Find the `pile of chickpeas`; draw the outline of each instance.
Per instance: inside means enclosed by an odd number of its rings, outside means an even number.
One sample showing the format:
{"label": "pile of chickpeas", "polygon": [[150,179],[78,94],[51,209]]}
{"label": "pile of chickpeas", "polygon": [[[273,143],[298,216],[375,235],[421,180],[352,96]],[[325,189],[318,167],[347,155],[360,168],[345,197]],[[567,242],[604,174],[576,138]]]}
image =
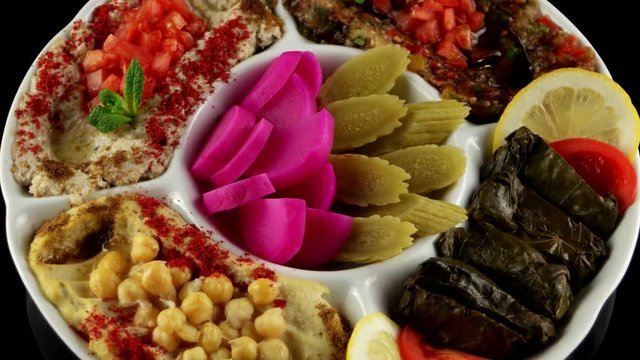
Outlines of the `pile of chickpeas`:
{"label": "pile of chickpeas", "polygon": [[114,250],[107,252],[90,275],[89,282],[90,289],[96,296],[106,300],[117,299],[122,306],[138,306],[133,320],[134,325],[147,328],[151,331],[153,341],[170,353],[177,354],[177,360],[212,360],[217,359],[250,360],[256,359],[269,360],[290,360],[289,348],[281,339],[286,324],[281,309],[272,305],[278,294],[277,284],[268,279],[257,279],[250,283],[246,294],[239,294],[228,277],[220,275],[192,279],[191,271],[185,267],[168,267],[164,261],[156,260],[159,250],[159,243],[151,236],[138,231],[133,237],[130,255],[131,261],[120,251]]}

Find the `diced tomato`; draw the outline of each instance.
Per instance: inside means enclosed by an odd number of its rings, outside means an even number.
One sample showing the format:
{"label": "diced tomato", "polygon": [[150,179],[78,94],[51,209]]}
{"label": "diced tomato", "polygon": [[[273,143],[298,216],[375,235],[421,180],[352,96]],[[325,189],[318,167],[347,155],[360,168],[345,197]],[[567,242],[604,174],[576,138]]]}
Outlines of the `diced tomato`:
{"label": "diced tomato", "polygon": [[172,6],[172,9],[178,12],[182,17],[188,21],[192,19],[192,14],[185,0],[169,0]]}
{"label": "diced tomato", "polygon": [[151,65],[151,69],[157,74],[162,75],[166,73],[169,70],[172,58],[172,54],[169,52],[163,52],[156,53],[156,55]]}
{"label": "diced tomato", "polygon": [[474,0],[459,0],[459,7],[464,11],[467,13],[470,13],[476,10],[476,4]]}
{"label": "diced tomato", "polygon": [[421,7],[414,7],[411,11],[411,17],[414,19],[426,21],[436,20],[436,13],[434,10]]}
{"label": "diced tomato", "polygon": [[459,25],[454,28],[449,34],[451,34],[456,45],[460,48],[466,50],[472,50],[472,33],[470,27],[464,24],[463,25]]}
{"label": "diced tomato", "polygon": [[172,11],[160,21],[158,25],[162,32],[166,36],[171,36],[175,34],[184,28],[188,24],[186,20],[176,11]]}
{"label": "diced tomato", "polygon": [[484,20],[485,14],[481,12],[477,11],[472,11],[474,12],[467,13],[467,22],[469,25],[470,29],[474,32],[478,31],[484,27]]}
{"label": "diced tomato", "polygon": [[548,15],[544,15],[539,17],[536,21],[540,24],[545,26],[551,30],[556,31],[560,30],[560,27],[547,16]]}
{"label": "diced tomato", "polygon": [[155,78],[151,76],[145,76],[144,82],[143,93],[143,98],[149,98],[153,96],[155,91],[156,85],[157,83]]}
{"label": "diced tomato", "polygon": [[602,196],[614,196],[618,203],[619,213],[623,214],[628,207],[634,202],[637,189],[637,179],[635,171],[628,158],[619,150],[613,146],[596,140],[584,138],[572,138],[551,143],[551,147],[562,156],[591,187]]}
{"label": "diced tomato", "polygon": [[119,90],[121,85],[122,79],[118,76],[114,74],[111,74],[105,79],[101,85],[101,89],[107,89],[116,92]]}
{"label": "diced tomato", "polygon": [[108,68],[117,67],[119,59],[118,55],[102,50],[88,50],[83,58],[82,65],[85,72],[92,72],[102,68]]}
{"label": "diced tomato", "polygon": [[422,43],[428,45],[437,43],[440,39],[440,31],[438,23],[435,19],[426,21],[421,24],[416,31],[416,39]]}
{"label": "diced tomato", "polygon": [[391,9],[391,0],[372,0],[372,4],[375,10],[382,13],[388,13]]}
{"label": "diced tomato", "polygon": [[425,0],[422,5],[423,8],[437,12],[440,12],[444,10],[444,9],[443,5],[435,0]]}
{"label": "diced tomato", "polygon": [[456,7],[460,6],[459,0],[437,0],[437,2],[445,6],[450,7]]}
{"label": "diced tomato", "polygon": [[447,32],[452,30],[455,27],[456,23],[455,16],[455,12],[453,8],[446,8],[443,14],[442,27],[444,31],[442,32]]}
{"label": "diced tomato", "polygon": [[184,28],[184,30],[190,33],[195,37],[199,38],[200,37],[205,34],[206,28],[206,24],[204,20],[202,18],[196,17]]}
{"label": "diced tomato", "polygon": [[86,79],[87,89],[90,95],[97,95],[101,88],[101,86],[104,80],[104,70],[100,69],[89,73],[87,73]]}
{"label": "diced tomato", "polygon": [[443,40],[438,46],[436,53],[440,56],[446,59],[446,62],[453,67],[464,68],[468,68],[467,60],[463,53],[459,49],[453,42]]}
{"label": "diced tomato", "polygon": [[103,49],[107,51],[113,51],[117,43],[121,41],[116,35],[112,34],[110,34],[105,40],[103,44]]}
{"label": "diced tomato", "polygon": [[184,45],[185,49],[191,49],[194,45],[195,41],[192,35],[188,32],[184,31],[180,31],[177,35],[178,40]]}
{"label": "diced tomato", "polygon": [[171,54],[174,59],[179,59],[183,55],[185,51],[185,47],[177,38],[173,37],[168,37],[163,40],[162,45],[162,50]]}
{"label": "diced tomato", "polygon": [[393,14],[394,19],[400,30],[413,33],[420,25],[421,21],[412,16],[411,11],[398,11]]}
{"label": "diced tomato", "polygon": [[160,2],[156,0],[150,0],[142,2],[139,12],[137,13],[137,17],[139,21],[146,21],[151,24],[154,24],[161,20],[163,15],[164,9]]}
{"label": "diced tomato", "polygon": [[153,58],[151,54],[147,50],[140,46],[132,44],[126,41],[120,41],[115,44],[113,48],[113,52],[121,57],[125,64],[129,64],[133,58],[137,59],[140,64],[144,67],[150,64]]}
{"label": "diced tomato", "polygon": [[139,45],[148,51],[153,52],[159,49],[161,46],[163,38],[162,32],[159,30],[154,30],[154,31],[142,33],[139,38]]}

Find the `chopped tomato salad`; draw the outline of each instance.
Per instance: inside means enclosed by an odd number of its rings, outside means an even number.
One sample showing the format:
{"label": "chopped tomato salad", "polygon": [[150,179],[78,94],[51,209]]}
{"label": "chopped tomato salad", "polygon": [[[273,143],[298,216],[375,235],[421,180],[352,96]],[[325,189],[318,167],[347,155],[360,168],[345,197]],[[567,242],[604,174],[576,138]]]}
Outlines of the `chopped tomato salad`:
{"label": "chopped tomato salad", "polygon": [[132,59],[136,58],[144,70],[145,78],[143,98],[148,98],[153,94],[157,83],[182,56],[186,52],[193,48],[197,39],[203,36],[206,26],[204,20],[193,14],[184,0],[143,0],[139,6],[123,11],[120,16],[121,22],[116,31],[108,35],[106,39],[93,50],[88,50],[82,62],[86,88],[90,98],[95,98],[102,89],[108,89],[122,94],[124,75]]}
{"label": "chopped tomato salad", "polygon": [[[468,63],[463,51],[471,50],[473,33],[481,30],[484,26],[484,13],[476,10],[475,0],[415,0],[407,1],[408,5],[403,9],[393,12],[392,16],[394,17],[400,29],[411,34],[422,44],[434,46],[438,55],[444,58],[449,65],[460,68],[468,68]],[[380,11],[388,7],[375,4],[380,2],[374,2],[374,7]]]}
{"label": "chopped tomato salad", "polygon": [[454,350],[448,349],[436,349],[423,341],[420,335],[408,326],[402,328],[398,337],[398,344],[401,356],[403,360],[487,360],[486,358],[480,357]]}
{"label": "chopped tomato salad", "polygon": [[572,138],[551,143],[551,147],[562,156],[591,187],[602,196],[608,196],[613,195],[617,201],[620,215],[634,202],[637,189],[637,179],[635,171],[629,159],[619,150],[613,146],[596,140],[584,138]]}

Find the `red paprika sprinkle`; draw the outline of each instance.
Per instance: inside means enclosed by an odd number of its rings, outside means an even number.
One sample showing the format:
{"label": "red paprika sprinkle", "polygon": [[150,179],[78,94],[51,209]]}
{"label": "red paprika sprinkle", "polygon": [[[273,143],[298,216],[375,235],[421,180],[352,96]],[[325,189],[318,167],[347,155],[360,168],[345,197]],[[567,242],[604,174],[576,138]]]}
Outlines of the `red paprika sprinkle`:
{"label": "red paprika sprinkle", "polygon": [[274,271],[265,267],[262,263],[261,265],[256,268],[252,271],[252,276],[254,279],[265,278],[273,281],[277,281],[277,277]]}
{"label": "red paprika sprinkle", "polygon": [[274,302],[273,301],[275,307],[282,308],[286,307],[287,303],[288,302],[284,299],[275,299]]}

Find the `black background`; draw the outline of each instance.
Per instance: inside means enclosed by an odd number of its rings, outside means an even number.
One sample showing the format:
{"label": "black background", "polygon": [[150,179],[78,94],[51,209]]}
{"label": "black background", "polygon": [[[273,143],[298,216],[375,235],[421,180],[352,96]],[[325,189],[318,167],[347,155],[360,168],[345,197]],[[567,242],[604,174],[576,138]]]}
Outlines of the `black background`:
{"label": "black background", "polygon": [[[638,68],[637,45],[640,33],[636,12],[616,2],[581,0],[554,0],[554,4],[581,30],[604,60],[616,81],[629,93],[636,106],[640,106],[640,72]],[[85,2],[80,0],[50,1],[40,0],[36,1],[13,1],[2,22],[3,66],[1,87],[2,92],[0,113],[7,114],[12,100],[27,69],[45,44],[72,19]],[[640,318],[639,296],[633,290],[640,277],[640,260],[636,254],[628,271],[618,289],[613,313],[607,334],[594,358],[601,359],[614,357],[618,354],[633,354],[637,344],[637,330],[627,330],[630,324],[634,328]],[[18,276],[8,251],[5,238],[0,243],[0,269],[3,280],[3,299],[5,319],[5,329],[10,330],[12,339],[20,339],[21,359],[42,359],[27,318],[24,288]]]}

